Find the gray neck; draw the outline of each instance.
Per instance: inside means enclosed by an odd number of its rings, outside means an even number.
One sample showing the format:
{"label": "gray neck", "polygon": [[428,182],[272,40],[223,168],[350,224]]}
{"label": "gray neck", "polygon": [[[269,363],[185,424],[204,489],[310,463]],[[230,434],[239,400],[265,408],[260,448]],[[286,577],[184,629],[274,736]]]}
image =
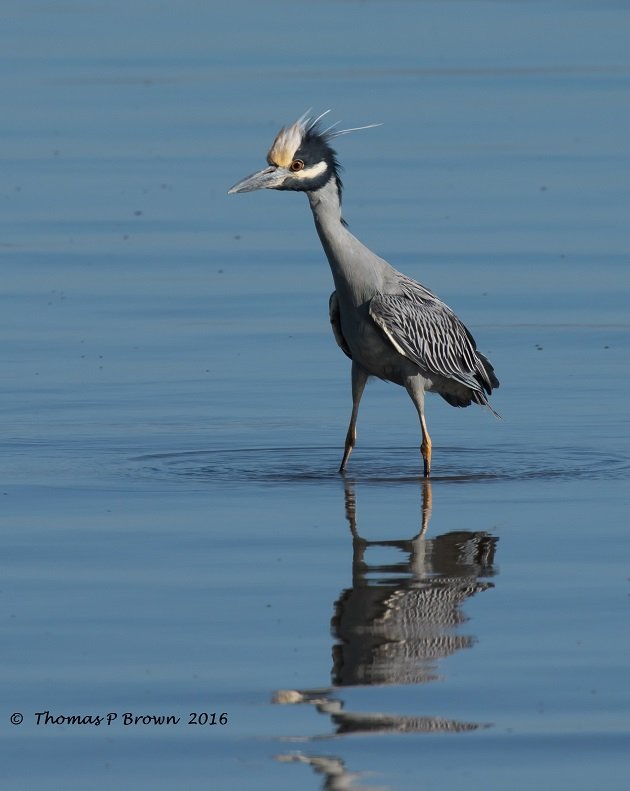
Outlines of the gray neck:
{"label": "gray neck", "polygon": [[339,299],[349,298],[355,305],[360,305],[372,298],[382,287],[384,279],[391,268],[386,262],[375,255],[348,231],[342,221],[339,192],[335,179],[331,178],[324,186],[317,190],[307,193],[317,232],[329,262]]}

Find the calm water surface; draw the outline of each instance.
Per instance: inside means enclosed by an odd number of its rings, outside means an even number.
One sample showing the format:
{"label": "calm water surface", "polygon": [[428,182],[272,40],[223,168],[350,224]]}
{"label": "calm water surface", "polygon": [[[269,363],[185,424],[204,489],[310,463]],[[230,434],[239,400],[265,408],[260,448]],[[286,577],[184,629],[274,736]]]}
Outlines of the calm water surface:
{"label": "calm water surface", "polygon": [[[625,396],[630,384],[629,168],[630,8],[615,2],[509,2],[229,3],[187,3],[7,3],[2,31],[2,291],[1,564],[3,773],[10,788],[419,789],[614,790],[627,787],[630,696],[628,489],[630,424]],[[437,291],[467,323],[503,381],[493,401],[502,421],[479,409],[455,410],[432,396],[427,415],[434,442],[434,479],[421,481],[416,416],[403,390],[377,382],[368,387],[359,422],[359,440],[345,479],[336,474],[349,412],[349,369],[330,334],[326,309],[332,282],[303,195],[267,193],[226,198],[229,185],[260,167],[277,129],[311,106],[350,127],[384,121],[384,126],[337,141],[345,172],[345,212],[354,232],[392,263]]]}

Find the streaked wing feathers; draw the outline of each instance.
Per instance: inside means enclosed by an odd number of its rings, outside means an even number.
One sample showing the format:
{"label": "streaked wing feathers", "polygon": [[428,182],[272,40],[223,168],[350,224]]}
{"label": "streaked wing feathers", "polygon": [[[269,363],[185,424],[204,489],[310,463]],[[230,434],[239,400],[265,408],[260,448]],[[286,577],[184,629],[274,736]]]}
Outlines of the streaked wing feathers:
{"label": "streaked wing feathers", "polygon": [[487,370],[476,350],[476,344],[470,333],[449,307],[421,284],[402,275],[399,294],[378,294],[372,298],[369,308],[371,317],[398,351],[418,365],[422,370],[454,380],[481,394],[491,392],[493,386],[499,385],[497,379]]}

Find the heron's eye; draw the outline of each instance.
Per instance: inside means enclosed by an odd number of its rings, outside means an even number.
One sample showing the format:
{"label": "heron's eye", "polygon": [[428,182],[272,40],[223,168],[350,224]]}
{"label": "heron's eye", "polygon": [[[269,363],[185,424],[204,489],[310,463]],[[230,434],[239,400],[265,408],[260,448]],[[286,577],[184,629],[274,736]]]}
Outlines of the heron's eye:
{"label": "heron's eye", "polygon": [[296,160],[293,160],[290,166],[290,170],[294,172],[296,172],[301,171],[304,167],[305,166],[303,161],[299,159],[294,159]]}

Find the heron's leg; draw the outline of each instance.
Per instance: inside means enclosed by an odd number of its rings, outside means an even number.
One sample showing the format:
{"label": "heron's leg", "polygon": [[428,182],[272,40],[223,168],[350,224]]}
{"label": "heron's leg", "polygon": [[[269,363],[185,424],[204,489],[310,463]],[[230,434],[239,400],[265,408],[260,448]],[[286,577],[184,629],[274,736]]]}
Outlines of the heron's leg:
{"label": "heron's leg", "polygon": [[361,367],[353,361],[351,370],[352,396],[353,404],[350,422],[346,436],[344,453],[339,471],[343,472],[345,468],[356,441],[356,425],[360,401],[364,391],[368,376],[367,372]]}
{"label": "heron's leg", "polygon": [[421,452],[424,464],[424,477],[429,479],[431,467],[432,443],[427,427],[423,411],[420,415],[420,420],[422,432]]}
{"label": "heron's leg", "polygon": [[432,448],[432,442],[428,431],[424,414],[424,381],[418,377],[414,377],[407,380],[405,386],[415,406],[419,416],[421,429],[422,439],[420,448],[424,465],[424,478],[430,477]]}

